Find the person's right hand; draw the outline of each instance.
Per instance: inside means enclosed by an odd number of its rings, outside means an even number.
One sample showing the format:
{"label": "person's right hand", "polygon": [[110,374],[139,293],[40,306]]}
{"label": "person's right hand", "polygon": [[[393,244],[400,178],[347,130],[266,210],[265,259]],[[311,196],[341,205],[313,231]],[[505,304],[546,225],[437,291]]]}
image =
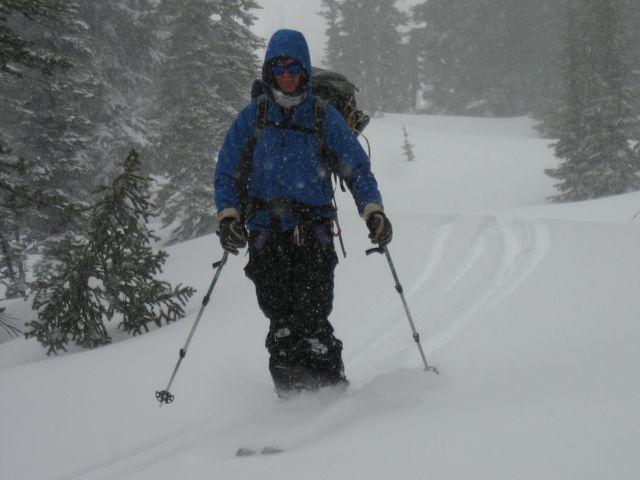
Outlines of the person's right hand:
{"label": "person's right hand", "polygon": [[247,232],[245,226],[240,222],[239,218],[233,217],[228,217],[219,222],[219,235],[222,248],[226,251],[235,255],[239,254],[239,250],[245,247],[247,243]]}

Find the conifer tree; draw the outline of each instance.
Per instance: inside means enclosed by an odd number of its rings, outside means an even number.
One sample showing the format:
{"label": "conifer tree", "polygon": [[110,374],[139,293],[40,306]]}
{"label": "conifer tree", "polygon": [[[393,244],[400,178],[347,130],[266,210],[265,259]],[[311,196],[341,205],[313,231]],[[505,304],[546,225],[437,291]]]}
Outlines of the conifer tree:
{"label": "conifer tree", "polygon": [[34,337],[46,348],[48,354],[65,350],[70,341],[84,348],[94,348],[108,343],[112,340],[103,321],[119,316],[121,320],[118,327],[129,333],[138,334],[148,330],[150,323],[159,326],[179,319],[184,315],[183,306],[195,291],[191,287],[173,286],[155,278],[168,256],[165,251],[154,252],[150,243],[155,238],[146,225],[151,215],[152,205],[149,200],[149,178],[141,176],[138,154],[132,150],[124,162],[123,173],[116,178],[111,185],[101,190],[102,197],[92,209],[90,228],[85,238],[65,241],[64,251],[59,254],[60,261],[55,270],[40,277],[33,307],[38,311],[38,320],[27,324],[26,337]]}
{"label": "conifer tree", "polygon": [[105,197],[94,207],[89,235],[90,245],[98,257],[100,268],[105,274],[104,285],[111,316],[115,311],[122,315],[121,327],[128,333],[138,334],[148,330],[149,323],[160,327],[163,321],[169,323],[177,320],[184,315],[182,307],[195,291],[191,288],[179,286],[172,288],[169,283],[155,279],[169,255],[164,251],[154,252],[150,242],[157,239],[147,226],[154,208],[149,199],[150,178],[141,176],[139,158],[136,151],[131,151],[124,164],[124,172],[116,178],[111,186],[104,189]]}
{"label": "conifer tree", "polygon": [[615,0],[575,0],[571,5],[565,50],[563,56],[563,68],[566,102],[555,118],[555,128],[559,133],[559,140],[555,145],[555,155],[563,161],[558,168],[545,171],[548,175],[561,181],[556,186],[561,193],[552,198],[558,201],[575,201],[622,193],[640,189],[640,158],[632,149],[630,143],[636,120],[633,107],[634,101],[628,82],[630,68],[626,61],[625,54],[628,50],[625,41],[619,2]]}
{"label": "conifer tree", "polygon": [[16,129],[6,128],[14,140],[11,146],[18,156],[31,160],[38,159],[42,168],[48,170],[49,190],[69,192],[73,184],[76,190],[68,197],[78,199],[83,196],[85,200],[90,191],[85,188],[91,175],[87,170],[83,147],[88,143],[92,125],[87,114],[98,91],[98,82],[84,66],[89,55],[86,27],[78,15],[78,2],[65,2],[65,9],[53,17],[48,16],[36,23],[20,17],[15,20],[17,30],[31,41],[33,48],[53,52],[59,57],[65,59],[67,69],[54,71],[45,71],[45,76],[34,70],[24,72],[19,91],[9,92],[18,94],[9,104],[19,104],[14,120],[20,121]]}
{"label": "conifer tree", "polygon": [[0,308],[0,327],[10,336],[17,336],[21,333],[19,329],[12,323],[13,318],[7,314],[5,308]]}
{"label": "conifer tree", "polygon": [[42,190],[50,171],[45,164],[16,155],[11,149],[22,150],[21,136],[27,131],[33,139],[39,133],[31,129],[34,119],[44,112],[29,105],[30,86],[33,78],[41,78],[50,82],[53,76],[69,68],[72,64],[55,46],[41,41],[35,33],[43,29],[45,24],[62,23],[62,18],[74,9],[70,2],[14,0],[0,3],[0,112],[0,215],[0,282],[5,288],[5,296],[9,298],[26,295],[28,291],[25,262],[27,246],[35,244],[43,238],[40,227],[45,224],[60,224],[66,210],[64,200],[55,188],[47,194]]}
{"label": "conifer tree", "polygon": [[25,160],[28,183],[31,193],[21,197],[20,238],[25,239],[28,250],[21,253],[40,253],[40,275],[56,261],[56,252],[63,252],[65,243],[58,245],[66,237],[81,234],[87,227],[90,196],[96,185],[97,172],[102,168],[96,140],[98,128],[91,113],[101,110],[101,101],[105,100],[103,84],[92,72],[87,60],[90,56],[87,25],[79,18],[77,1],[65,2],[65,9],[56,18],[46,18],[36,24],[25,20],[15,28],[32,40],[34,45],[52,52],[68,61],[71,67],[42,74],[33,70],[25,71],[23,77],[13,90],[13,104],[19,106],[11,112],[12,123],[5,127],[16,155]]}
{"label": "conifer tree", "polygon": [[329,39],[329,44],[335,45],[335,51],[328,52],[333,56],[329,59],[331,68],[343,74],[353,81],[361,92],[358,98],[364,109],[373,112],[397,112],[407,109],[407,83],[404,78],[402,63],[402,38],[399,28],[407,23],[408,19],[396,6],[396,1],[376,0],[344,0],[336,3],[339,13],[336,31]]}
{"label": "conifer tree", "polygon": [[[422,61],[421,56],[423,52],[420,44],[417,38],[409,32],[403,35],[406,42],[403,46],[402,51],[403,55],[401,63],[405,73],[404,78],[406,85],[406,98],[404,103],[406,103],[406,111],[414,113],[424,108],[421,94],[424,88],[424,83],[425,77],[422,75],[421,66]],[[416,28],[415,24],[412,29]]]}
{"label": "conifer tree", "polygon": [[29,292],[26,262],[28,252],[38,253],[37,242],[42,239],[43,223],[54,222],[82,215],[73,205],[69,205],[64,196],[54,192],[46,193],[37,186],[45,183],[46,172],[35,163],[17,157],[8,149],[0,145],[0,285],[5,286],[5,294],[7,298],[25,297]]}
{"label": "conifer tree", "polygon": [[109,312],[104,285],[104,273],[99,267],[98,258],[86,242],[74,242],[68,239],[59,244],[62,248],[59,254],[59,263],[40,277],[36,285],[36,294],[33,304],[34,310],[38,311],[38,320],[25,324],[28,329],[25,333],[26,338],[36,338],[49,354],[67,350],[67,345],[71,342],[83,348],[93,348],[110,343],[110,337],[103,323]]}
{"label": "conifer tree", "polygon": [[626,56],[627,61],[631,68],[631,74],[628,78],[627,83],[632,93],[632,97],[635,101],[632,106],[635,113],[636,119],[632,137],[635,139],[640,139],[640,6],[636,0],[620,0],[624,28],[625,40],[628,51]]}
{"label": "conifer tree", "polygon": [[410,31],[411,41],[418,49],[421,83],[426,86],[425,96],[435,112],[497,116],[520,115],[555,108],[549,101],[549,91],[556,87],[559,75],[555,66],[555,55],[560,44],[560,34],[564,27],[564,9],[567,0],[539,0],[535,2],[524,0],[427,0],[412,7],[413,22],[417,25]]}
{"label": "conifer tree", "polygon": [[0,145],[0,285],[4,285],[6,298],[13,298],[27,295],[26,265],[26,258],[25,252],[28,241],[21,217],[24,212],[22,207],[24,196],[29,194],[29,190],[25,190],[25,162],[11,155],[10,151]]}
{"label": "conifer tree", "polygon": [[[49,263],[56,262],[55,252],[64,250],[55,245],[67,234],[79,233],[86,229],[91,192],[115,173],[117,165],[112,159],[124,156],[131,144],[140,145],[145,143],[145,125],[140,113],[146,104],[140,92],[149,88],[153,33],[148,19],[153,16],[152,0],[119,0],[112,2],[95,2],[91,0],[57,1],[15,1],[2,3],[0,11],[0,32],[10,32],[8,36],[0,36],[0,44],[13,38],[28,52],[37,52],[38,63],[18,54],[13,55],[4,71],[0,68],[0,143],[11,146],[23,164],[23,174],[14,168],[6,168],[14,177],[9,183],[21,185],[18,190],[0,192],[0,195],[12,195],[11,216],[0,220],[5,225],[11,217],[11,229],[2,231],[12,238],[13,260],[26,255],[25,248],[44,255],[41,273]],[[13,52],[17,49],[2,48],[3,52]]]}
{"label": "conifer tree", "polygon": [[28,252],[44,254],[42,269],[55,260],[55,252],[63,250],[56,245],[67,233],[78,233],[86,229],[88,203],[94,187],[114,175],[117,165],[112,159],[124,156],[131,145],[143,145],[146,140],[146,124],[141,117],[149,99],[147,92],[152,81],[150,72],[154,63],[153,34],[154,0],[117,0],[113,2],[38,0],[33,1],[14,0],[0,3],[0,173],[0,232],[2,249],[0,255],[0,283],[11,284],[6,293],[10,295],[24,295],[28,290],[24,260]]}
{"label": "conifer tree", "polygon": [[0,2],[0,75],[5,74],[22,77],[25,69],[34,68],[44,72],[50,72],[55,68],[70,66],[66,59],[58,55],[53,51],[35,43],[10,25],[10,20],[16,21],[16,17],[20,16],[27,21],[36,22],[46,19],[57,19],[65,12],[66,8],[63,2],[47,0],[13,0]]}
{"label": "conifer tree", "polygon": [[325,31],[327,42],[325,49],[323,61],[325,65],[339,64],[341,55],[343,50],[343,40],[340,34],[339,22],[340,6],[338,0],[321,0],[321,6],[320,15],[326,19],[327,25]]}
{"label": "conifer tree", "polygon": [[403,148],[403,152],[409,162],[415,160],[415,155],[413,151],[414,145],[410,143],[408,134],[405,127],[403,125],[403,133],[404,139],[402,147]]}
{"label": "conifer tree", "polygon": [[162,78],[157,98],[159,134],[154,146],[155,162],[167,178],[159,196],[165,226],[174,226],[170,241],[177,242],[214,232],[214,214],[212,176],[215,165],[215,156],[234,117],[249,102],[251,82],[259,75],[258,62],[254,52],[261,42],[249,29],[255,19],[250,11],[258,6],[253,0],[231,0],[223,2],[211,0],[165,0],[162,11],[165,18],[166,38],[164,52],[166,59],[162,65]]}
{"label": "conifer tree", "polygon": [[[105,2],[90,0],[80,0],[79,15],[89,28],[88,45],[92,54],[87,60],[90,70],[101,83],[102,98],[97,98],[99,105],[91,109],[91,120],[99,128],[91,143],[98,147],[92,157],[92,162],[101,164],[98,180],[102,183],[113,176],[120,165],[113,160],[124,157],[131,148],[141,148],[147,145],[152,134],[147,115],[153,105],[153,87],[163,72],[156,70],[160,56],[157,35],[157,5],[153,0],[116,0]],[[108,98],[109,102],[103,102],[103,98]]]}
{"label": "conifer tree", "polygon": [[467,105],[475,99],[469,94],[475,87],[472,77],[468,71],[471,67],[463,56],[469,50],[474,51],[477,47],[469,38],[472,31],[468,24],[474,9],[469,0],[462,0],[454,2],[448,2],[444,0],[423,1],[412,8],[413,20],[418,26],[411,30],[413,43],[423,46],[418,58],[424,84],[429,86],[425,99],[431,103],[435,112],[452,113],[461,113]]}

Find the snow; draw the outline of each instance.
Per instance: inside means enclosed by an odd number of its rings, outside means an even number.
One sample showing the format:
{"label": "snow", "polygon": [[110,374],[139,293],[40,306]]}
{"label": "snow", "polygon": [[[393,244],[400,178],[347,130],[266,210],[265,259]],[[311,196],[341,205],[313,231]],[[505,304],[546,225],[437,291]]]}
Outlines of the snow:
{"label": "snow", "polygon": [[[339,193],[338,202],[348,256],[337,267],[334,309],[331,320],[344,344],[344,360],[351,385],[347,393],[324,392],[282,402],[273,393],[264,345],[267,323],[257,306],[252,285],[244,275],[245,256],[229,258],[171,390],[176,402],[159,408],[154,392],[165,388],[214,273],[210,265],[222,255],[216,236],[208,236],[170,247],[164,278],[198,288],[182,321],[135,338],[114,331],[114,344],[90,352],[71,348],[68,353],[49,359],[35,340],[0,338],[0,471],[3,479],[18,480],[307,479],[571,479],[636,478],[640,469],[637,447],[640,439],[640,334],[638,285],[640,277],[640,192],[593,201],[558,205],[547,199],[557,192],[543,170],[558,165],[547,140],[538,137],[531,118],[484,119],[436,116],[388,115],[374,118],[365,132],[372,146],[372,161],[395,232],[390,251],[429,362],[441,371],[440,377],[425,372],[384,256],[363,254],[371,245],[350,196]],[[276,28],[297,28],[307,35],[316,64],[322,57],[325,24],[317,14],[321,1],[264,0],[254,31],[267,39]],[[3,302],[12,317],[28,320],[34,317],[25,301]],[[240,448],[278,447],[282,453],[237,458],[234,453]],[[409,163],[402,154],[404,126],[417,159]],[[404,0],[398,4],[407,8],[416,1]]]}
{"label": "snow", "polygon": [[[543,169],[556,164],[547,140],[536,137],[531,119],[482,119],[400,115],[376,117],[366,131],[372,144],[373,164],[396,235],[390,249],[430,365],[438,366],[441,376],[425,373],[402,306],[383,255],[364,256],[368,244],[365,228],[347,194],[338,198],[348,255],[337,267],[333,323],[345,346],[344,357],[351,386],[343,395],[327,392],[282,402],[273,394],[264,345],[267,324],[256,304],[252,284],[243,276],[244,256],[229,258],[171,390],[176,402],[159,408],[153,393],[165,387],[214,273],[210,264],[222,256],[216,236],[209,236],[171,247],[164,277],[197,287],[185,320],[138,337],[116,336],[113,344],[93,351],[74,351],[49,359],[35,341],[16,339],[0,344],[1,423],[0,460],[3,479],[236,479],[417,478],[459,479],[569,479],[635,478],[640,467],[637,452],[640,431],[639,340],[640,227],[631,220],[640,207],[640,193],[559,206],[545,200],[555,192]],[[283,453],[236,458],[239,447],[259,450],[268,446],[283,448]],[[403,125],[418,157],[411,163],[402,157]],[[24,319],[29,307],[23,301],[7,304],[8,312]]]}

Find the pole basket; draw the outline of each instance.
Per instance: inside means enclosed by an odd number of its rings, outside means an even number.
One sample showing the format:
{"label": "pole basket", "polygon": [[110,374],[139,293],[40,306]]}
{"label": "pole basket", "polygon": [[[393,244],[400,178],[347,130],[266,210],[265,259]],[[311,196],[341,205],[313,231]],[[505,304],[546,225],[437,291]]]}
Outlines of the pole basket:
{"label": "pole basket", "polygon": [[166,390],[161,390],[163,391],[156,391],[155,394],[156,398],[160,403],[161,404],[166,403],[164,404],[169,404],[173,402],[175,397],[170,392]]}

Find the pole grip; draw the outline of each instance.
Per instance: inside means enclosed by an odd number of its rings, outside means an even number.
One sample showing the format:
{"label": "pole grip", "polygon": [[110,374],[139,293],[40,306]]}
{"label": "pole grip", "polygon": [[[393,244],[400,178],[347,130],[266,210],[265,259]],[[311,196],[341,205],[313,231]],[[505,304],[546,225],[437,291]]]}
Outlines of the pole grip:
{"label": "pole grip", "polygon": [[385,252],[385,247],[379,246],[378,247],[374,247],[366,250],[365,253],[367,256],[374,253],[384,254]]}

